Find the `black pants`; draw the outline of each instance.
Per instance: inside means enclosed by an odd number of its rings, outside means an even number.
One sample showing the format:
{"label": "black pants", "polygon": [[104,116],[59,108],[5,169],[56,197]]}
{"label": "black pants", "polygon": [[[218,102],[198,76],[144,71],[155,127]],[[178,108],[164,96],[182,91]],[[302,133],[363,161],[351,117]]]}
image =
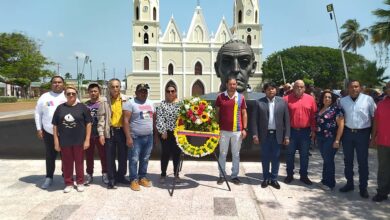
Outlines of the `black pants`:
{"label": "black pants", "polygon": [[46,150],[46,177],[49,178],[53,178],[54,173],[55,169],[55,163],[57,155],[58,152],[55,150],[54,145],[54,139],[52,134],[48,133],[44,130],[43,131],[43,138]]}
{"label": "black pants", "polygon": [[177,170],[180,160],[181,149],[177,146],[176,140],[173,134],[173,131],[167,131],[167,139],[163,140],[160,134],[160,139],[162,148],[161,161],[161,176],[166,176],[167,174],[166,173],[170,157],[171,156],[172,156],[174,171],[175,176],[179,175]]}
{"label": "black pants", "polygon": [[[111,128],[111,137],[105,140],[105,145],[107,165],[107,171],[108,177],[110,181],[120,181],[124,179],[127,171],[127,153],[128,149],[126,145],[126,141],[124,133],[122,128]],[[118,160],[118,170],[116,169],[116,165],[115,160],[116,156]]]}

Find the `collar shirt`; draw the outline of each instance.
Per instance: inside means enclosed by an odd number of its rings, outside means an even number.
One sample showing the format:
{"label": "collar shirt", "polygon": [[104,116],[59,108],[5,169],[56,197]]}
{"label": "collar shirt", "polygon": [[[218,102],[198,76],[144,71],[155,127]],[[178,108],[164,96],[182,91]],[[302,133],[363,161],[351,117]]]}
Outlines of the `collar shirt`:
{"label": "collar shirt", "polygon": [[350,96],[343,97],[340,101],[341,106],[344,111],[345,119],[345,126],[351,129],[362,129],[367,128],[372,126],[371,121],[374,115],[376,109],[376,105],[374,101],[370,96],[360,93],[356,100],[354,102]]}
{"label": "collar shirt", "polygon": [[267,96],[269,111],[269,117],[268,126],[268,130],[275,130],[276,128],[274,113],[275,103],[275,96],[271,101]]}
{"label": "collar shirt", "polygon": [[290,123],[291,127],[296,129],[301,128],[306,128],[311,127],[311,131],[316,131],[316,123],[315,116],[317,112],[317,106],[313,97],[312,96],[305,93],[300,97],[296,97],[294,93],[289,94],[291,95],[285,96],[283,98],[287,103],[289,111],[290,119]]}
{"label": "collar shirt", "polygon": [[112,115],[111,118],[111,123],[113,127],[122,127],[122,99],[120,95],[115,99],[112,99],[111,106]]}
{"label": "collar shirt", "polygon": [[229,96],[227,90],[224,92],[224,95],[230,99],[234,99],[237,95],[238,97],[238,92],[236,91],[232,97]]}

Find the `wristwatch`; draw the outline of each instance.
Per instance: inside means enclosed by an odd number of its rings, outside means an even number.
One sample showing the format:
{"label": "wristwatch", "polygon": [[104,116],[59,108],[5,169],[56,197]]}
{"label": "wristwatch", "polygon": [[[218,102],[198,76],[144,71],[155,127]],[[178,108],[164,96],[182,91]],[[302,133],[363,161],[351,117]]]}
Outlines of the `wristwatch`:
{"label": "wristwatch", "polygon": [[248,129],[249,128],[243,128],[243,131],[244,129],[247,133]]}

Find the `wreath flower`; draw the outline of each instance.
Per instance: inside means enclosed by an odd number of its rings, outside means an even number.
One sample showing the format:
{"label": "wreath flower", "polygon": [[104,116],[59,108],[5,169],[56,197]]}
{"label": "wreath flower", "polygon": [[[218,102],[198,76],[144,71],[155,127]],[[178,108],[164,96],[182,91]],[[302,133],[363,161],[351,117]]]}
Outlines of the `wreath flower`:
{"label": "wreath flower", "polygon": [[[215,117],[215,109],[206,101],[197,97],[192,97],[192,98],[183,100],[182,104],[179,111],[179,116],[176,122],[176,127],[174,133],[178,145],[182,150],[185,154],[195,157],[201,157],[213,153],[217,146],[218,146],[220,129]],[[191,136],[203,137],[207,138],[206,142],[200,146],[195,146],[190,143],[186,137]]]}

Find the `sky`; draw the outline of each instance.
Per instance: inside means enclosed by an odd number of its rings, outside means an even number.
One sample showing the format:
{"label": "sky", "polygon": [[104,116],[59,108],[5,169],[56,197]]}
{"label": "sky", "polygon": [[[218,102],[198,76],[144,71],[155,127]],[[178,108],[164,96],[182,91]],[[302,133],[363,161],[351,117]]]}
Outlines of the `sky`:
{"label": "sky", "polygon": [[[24,0],[0,0],[0,32],[22,32],[41,44],[41,52],[52,61],[59,64],[59,73],[63,76],[67,71],[75,77],[77,69],[77,62],[75,56],[79,57],[79,70],[82,70],[85,56],[89,56],[91,61],[84,68],[85,79],[90,79],[92,66],[92,79],[103,78],[103,63],[106,70],[106,79],[114,77],[123,79],[132,69],[131,55],[133,7],[133,0]],[[382,0],[259,0],[260,10],[260,20],[263,30],[263,59],[275,52],[294,46],[305,45],[338,48],[337,34],[334,20],[330,20],[326,7],[327,4],[333,3],[339,28],[347,19],[357,19],[362,28],[370,26],[379,20],[371,13],[374,9],[385,8]],[[160,0],[160,26],[163,34],[172,15],[181,31],[187,33],[193,13],[197,4],[197,0]],[[232,26],[233,0],[200,0],[200,5],[203,11],[209,31],[215,33],[223,16],[228,24]],[[368,41],[365,46],[358,49],[358,53],[370,60],[376,60],[374,48]],[[47,67],[57,72],[58,65]],[[390,76],[390,69],[385,73]]]}

